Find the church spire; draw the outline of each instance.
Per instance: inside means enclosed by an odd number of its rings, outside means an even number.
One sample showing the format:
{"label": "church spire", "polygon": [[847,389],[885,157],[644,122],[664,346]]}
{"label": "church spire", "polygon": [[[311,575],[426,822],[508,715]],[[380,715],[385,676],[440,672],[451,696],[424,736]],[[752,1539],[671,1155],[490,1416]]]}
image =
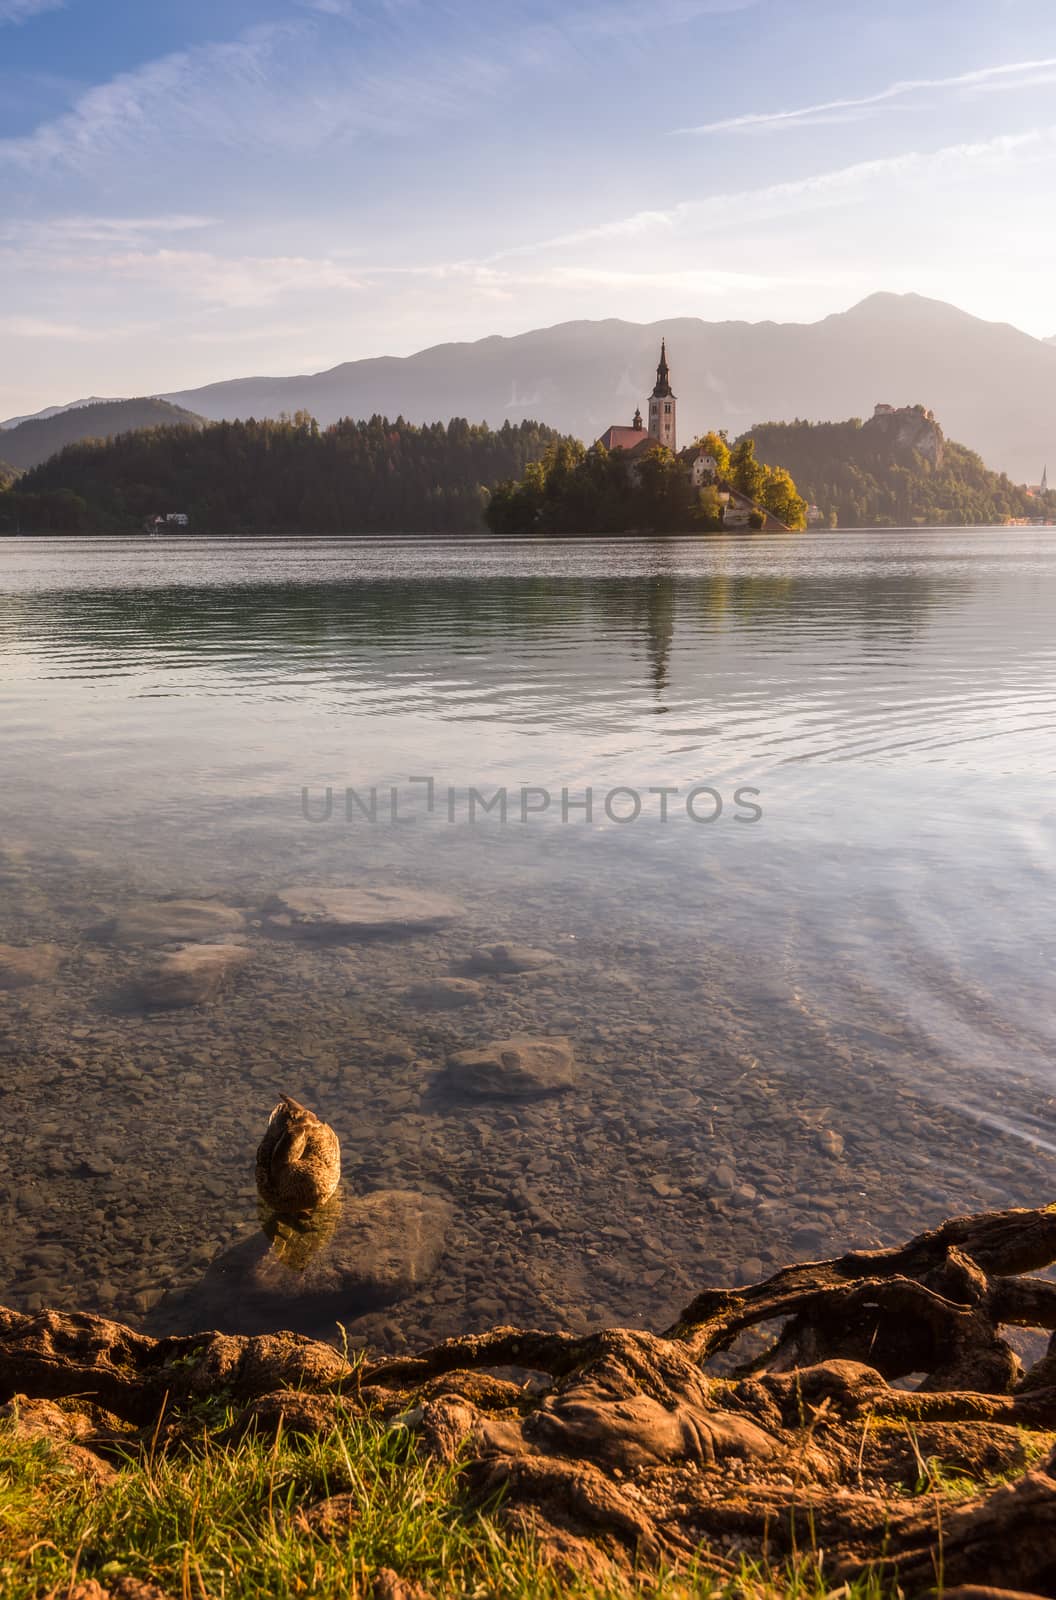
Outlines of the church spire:
{"label": "church spire", "polygon": [[662,339],[660,359],[657,369],[657,379],[653,394],[657,398],[669,398],[672,393],[670,382],[670,373],[666,353],[666,339]]}
{"label": "church spire", "polygon": [[665,339],[662,343],[655,387],[649,399],[649,433],[653,439],[673,452],[677,452],[676,415],[676,398],[672,391]]}

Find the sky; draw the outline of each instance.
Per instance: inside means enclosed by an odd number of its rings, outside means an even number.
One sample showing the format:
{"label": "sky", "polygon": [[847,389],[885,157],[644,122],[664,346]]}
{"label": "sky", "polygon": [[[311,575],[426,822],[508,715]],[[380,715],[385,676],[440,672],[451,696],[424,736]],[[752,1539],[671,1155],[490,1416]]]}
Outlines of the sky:
{"label": "sky", "polygon": [[319,371],[345,361],[586,318],[815,321],[880,290],[926,294],[1044,338],[1056,334],[1056,5],[1044,0],[602,0],[0,0],[0,417],[89,396],[166,392],[234,376]]}

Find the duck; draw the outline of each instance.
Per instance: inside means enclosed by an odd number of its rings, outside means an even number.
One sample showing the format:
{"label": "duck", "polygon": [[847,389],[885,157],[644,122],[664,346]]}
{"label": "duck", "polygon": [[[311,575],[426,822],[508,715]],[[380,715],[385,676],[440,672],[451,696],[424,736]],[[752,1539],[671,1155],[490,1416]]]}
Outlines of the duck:
{"label": "duck", "polygon": [[278,1215],[304,1218],[325,1205],[337,1190],[340,1179],[340,1145],[335,1131],[304,1105],[284,1093],[273,1110],[256,1156],[256,1182],[261,1199]]}

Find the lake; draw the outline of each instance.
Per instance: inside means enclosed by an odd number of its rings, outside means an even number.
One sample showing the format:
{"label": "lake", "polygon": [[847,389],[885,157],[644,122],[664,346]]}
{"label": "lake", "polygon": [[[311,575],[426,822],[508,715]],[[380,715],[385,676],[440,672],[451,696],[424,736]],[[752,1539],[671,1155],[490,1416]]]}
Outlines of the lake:
{"label": "lake", "polygon": [[[24,1310],[57,1303],[160,1326],[205,1315],[196,1294],[214,1259],[259,1235],[253,1154],[279,1092],[290,1092],[332,1122],[342,1141],[347,1202],[380,1191],[426,1198],[410,1282],[392,1304],[345,1317],[349,1339],[399,1348],[501,1320],[581,1329],[600,1322],[664,1327],[704,1284],[754,1281],[786,1262],[904,1238],[952,1213],[1052,1199],[1056,817],[1056,542],[1046,529],[535,543],[476,541],[0,541],[0,945],[53,947],[51,977],[0,992],[0,1301]],[[123,915],[180,898],[230,907],[250,956],[230,992],[200,1006],[153,1010],[135,999],[156,950],[120,933]],[[402,938],[347,942],[280,936],[261,909],[291,885],[393,887],[451,897],[460,911],[446,926]],[[452,1054],[519,1036],[567,1038],[575,1054],[574,1083],[553,1094],[479,1096],[451,1077]],[[540,952],[515,972],[493,970],[480,952],[501,943]]]}

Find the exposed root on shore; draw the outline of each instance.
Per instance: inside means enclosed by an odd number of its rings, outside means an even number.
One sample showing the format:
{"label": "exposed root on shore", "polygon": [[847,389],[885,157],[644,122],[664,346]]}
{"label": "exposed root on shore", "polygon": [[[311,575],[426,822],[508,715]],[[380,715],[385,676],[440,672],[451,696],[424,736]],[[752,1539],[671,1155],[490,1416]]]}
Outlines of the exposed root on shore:
{"label": "exposed root on shore", "polygon": [[[249,1338],[211,1333],[157,1341],[90,1315],[0,1313],[0,1398],[15,1427],[48,1437],[103,1483],[136,1446],[195,1450],[209,1405],[222,1399],[235,1413],[212,1443],[232,1443],[248,1433],[322,1435],[351,1420],[398,1428],[416,1440],[419,1455],[458,1466],[464,1517],[486,1509],[514,1534],[530,1534],[557,1572],[604,1581],[645,1569],[735,1575],[745,1559],[775,1563],[813,1553],[833,1587],[875,1573],[910,1598],[967,1583],[1056,1595],[1056,1342],[1026,1371],[1004,1332],[1009,1327],[1056,1330],[1056,1283],[1030,1275],[1056,1262],[1056,1207],[954,1219],[895,1250],[853,1253],[832,1261],[789,1267],[753,1288],[703,1290],[663,1335],[613,1328],[581,1337],[504,1327],[451,1340],[413,1357],[350,1365],[331,1347],[287,1334]],[[302,1507],[306,1537],[339,1537],[355,1509],[330,1498]],[[765,1327],[767,1348],[724,1376],[708,1369],[743,1333]]]}

